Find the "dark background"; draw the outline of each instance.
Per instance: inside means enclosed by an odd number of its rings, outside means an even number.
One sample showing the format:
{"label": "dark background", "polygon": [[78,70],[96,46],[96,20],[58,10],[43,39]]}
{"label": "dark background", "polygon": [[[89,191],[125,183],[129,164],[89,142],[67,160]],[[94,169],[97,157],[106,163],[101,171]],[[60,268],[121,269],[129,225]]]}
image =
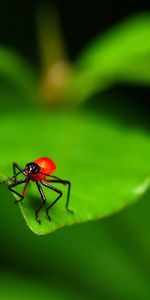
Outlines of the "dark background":
{"label": "dark background", "polygon": [[[46,6],[48,7],[54,3],[58,9],[63,32],[66,44],[68,48],[68,54],[71,60],[75,60],[80,52],[88,43],[92,39],[99,34],[104,32],[122,20],[137,13],[144,12],[149,9],[148,1],[136,2],[138,1],[126,1],[119,3],[116,1],[82,1],[78,2],[74,1],[51,1],[47,0],[37,1],[21,1],[17,0],[13,1],[8,1],[0,0],[0,42],[18,51],[34,65],[35,67],[40,68],[40,59],[38,54],[37,29],[37,8],[41,6]],[[124,85],[113,86],[113,93],[118,93],[120,97],[126,93],[133,99],[133,98],[144,107],[146,112],[149,107],[149,99],[150,93],[148,88],[137,86]]]}
{"label": "dark background", "polygon": [[130,15],[144,11],[146,11],[150,6],[147,1],[140,3],[136,1],[126,1],[119,3],[116,1],[82,1],[78,2],[74,1],[51,1],[47,0],[37,1],[17,0],[13,1],[0,0],[0,33],[1,43],[15,48],[35,63],[38,64],[38,60],[36,34],[36,13],[38,5],[43,5],[48,6],[53,3],[57,6],[59,13],[65,38],[67,42],[69,51],[70,59],[74,59],[85,45],[87,43],[98,34],[101,33]]}

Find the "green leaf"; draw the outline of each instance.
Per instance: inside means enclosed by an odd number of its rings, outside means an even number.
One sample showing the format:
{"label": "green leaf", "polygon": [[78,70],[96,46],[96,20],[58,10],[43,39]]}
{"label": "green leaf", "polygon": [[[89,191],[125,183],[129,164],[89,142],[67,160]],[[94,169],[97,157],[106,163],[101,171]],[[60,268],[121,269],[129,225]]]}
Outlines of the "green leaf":
{"label": "green leaf", "polygon": [[150,86],[150,15],[145,13],[128,19],[117,25],[113,29],[98,37],[85,48],[82,54],[80,54],[75,66],[74,74],[67,88],[65,96],[68,97],[68,101],[78,103],[85,101],[96,91],[102,91],[117,83],[124,82],[129,82]]}
{"label": "green leaf", "polygon": [[[52,298],[53,299],[57,300],[72,299],[76,299],[76,296],[79,296],[79,299],[81,299],[80,295],[74,295],[72,291],[68,288],[69,289],[63,289],[63,292],[56,287],[54,283],[54,287],[51,279],[51,283],[49,283],[48,279],[42,280],[41,279],[30,276],[24,276],[19,274],[19,275],[14,272],[10,271],[9,272],[3,271],[3,273],[0,273],[0,295],[1,299],[20,299],[20,298],[24,300],[28,298],[33,300],[35,296],[37,300],[40,300],[48,298],[50,294]],[[26,286],[26,289],[23,288]],[[8,288],[9,285],[9,290]]]}
{"label": "green leaf", "polygon": [[[40,214],[41,225],[38,224],[35,218],[35,210],[40,206],[41,201],[34,183],[32,181],[27,196],[20,206],[23,215],[27,224],[32,231],[39,235],[49,233],[61,227],[104,217],[111,214],[136,201],[146,191],[149,186],[149,172],[150,168],[149,155],[150,142],[148,134],[141,130],[127,126],[108,117],[103,114],[90,110],[75,113],[53,112],[49,115],[43,114],[28,113],[28,120],[26,113],[15,117],[11,115],[6,118],[2,116],[0,129],[1,143],[0,156],[1,154],[1,171],[9,176],[12,174],[11,163],[16,161],[23,166],[28,162],[32,161],[37,158],[43,156],[51,157],[55,162],[58,168],[55,175],[64,179],[68,179],[72,182],[72,186],[70,204],[70,208],[74,210],[74,215],[67,213],[65,209],[66,195],[66,187],[56,186],[63,189],[64,194],[62,198],[51,210],[52,222],[47,221],[44,208]],[[47,199],[47,205],[51,203],[56,197],[55,193],[44,188]],[[13,135],[10,135],[10,128],[13,128]]]}
{"label": "green leaf", "polygon": [[[20,55],[13,50],[10,49],[6,47],[1,46],[0,49],[0,74],[1,82],[0,84],[2,92],[4,89],[5,95],[5,101],[9,95],[9,99],[12,95],[12,90],[14,94],[15,89],[16,91],[20,93],[23,98],[24,99],[28,99],[31,101],[35,96],[36,91],[37,87],[36,88],[37,79],[34,71],[27,61],[23,59]],[[14,106],[15,104],[16,94],[12,102]],[[19,99],[21,104],[22,100],[23,99]],[[4,86],[4,82],[7,85],[7,86]],[[8,88],[8,83],[9,85],[9,90]],[[6,94],[7,92],[7,96],[6,98]],[[11,88],[11,93],[10,91]]]}

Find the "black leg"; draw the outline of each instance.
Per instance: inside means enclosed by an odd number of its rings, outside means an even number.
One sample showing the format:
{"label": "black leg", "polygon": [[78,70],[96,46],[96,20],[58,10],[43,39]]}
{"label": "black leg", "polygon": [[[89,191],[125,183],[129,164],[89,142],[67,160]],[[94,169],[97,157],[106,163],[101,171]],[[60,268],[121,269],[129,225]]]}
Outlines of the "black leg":
{"label": "black leg", "polygon": [[[25,169],[23,169],[19,166],[18,165],[17,163],[13,163],[13,171],[14,175],[10,177],[8,177],[8,178],[1,181],[0,180],[0,184],[3,184],[9,181],[13,181],[13,183],[15,183],[18,181],[16,179],[19,174],[21,173],[26,176],[25,171]],[[20,172],[16,173],[16,169],[20,170],[18,171]]]}
{"label": "black leg", "polygon": [[20,171],[20,174],[21,172],[24,176],[25,175],[24,170],[23,171],[22,167],[20,167],[17,163],[13,163],[13,173],[15,177],[14,178],[14,183],[18,182],[17,181],[16,176],[16,169]]}
{"label": "black leg", "polygon": [[3,184],[9,181],[11,181],[15,179],[20,173],[19,171],[18,173],[1,181],[0,180],[0,184]]}
{"label": "black leg", "polygon": [[42,199],[42,203],[38,209],[37,209],[35,213],[36,215],[36,219],[39,224],[41,224],[41,222],[39,218],[39,213],[42,208],[45,204],[46,202],[46,198],[44,193],[39,183],[37,181],[36,184],[40,193]]}
{"label": "black leg", "polygon": [[68,208],[69,204],[70,197],[71,183],[71,182],[67,180],[63,180],[55,176],[51,176],[51,177],[57,179],[55,180],[50,180],[46,179],[45,181],[47,182],[60,183],[68,186],[67,198],[66,205],[66,210],[71,213],[75,213],[73,211]]}
{"label": "black leg", "polygon": [[58,193],[59,194],[57,198],[52,202],[50,206],[46,208],[46,214],[49,220],[51,220],[51,218],[49,214],[49,209],[60,199],[62,195],[62,191],[50,185],[45,182],[41,181],[41,184],[50,189]]}
{"label": "black leg", "polygon": [[[15,183],[10,184],[8,187],[8,189],[18,196],[20,197],[20,199],[15,201],[15,203],[21,202],[23,200],[25,193],[25,191],[29,181],[29,178],[24,178],[26,179],[22,179],[20,180]],[[14,187],[18,186],[19,184],[23,184],[21,183],[25,183],[24,190],[23,188],[23,193],[21,194],[14,190]]]}

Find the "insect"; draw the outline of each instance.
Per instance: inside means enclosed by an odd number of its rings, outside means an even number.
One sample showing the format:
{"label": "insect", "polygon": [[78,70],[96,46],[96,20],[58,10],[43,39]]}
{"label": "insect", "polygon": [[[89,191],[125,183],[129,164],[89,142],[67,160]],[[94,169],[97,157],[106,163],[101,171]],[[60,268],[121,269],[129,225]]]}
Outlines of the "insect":
{"label": "insect", "polygon": [[[57,197],[56,198],[46,209],[46,215],[49,221],[52,220],[50,216],[49,211],[56,202],[61,198],[62,194],[63,194],[61,190],[51,185],[51,183],[58,183],[69,186],[68,187],[68,191],[67,195],[66,208],[67,211],[73,213],[73,211],[68,208],[70,195],[71,183],[70,181],[61,179],[55,176],[51,175],[56,169],[56,166],[52,159],[46,157],[42,157],[32,161],[34,162],[27,163],[24,169],[17,164],[18,163],[13,163],[13,173],[14,175],[0,182],[0,184],[7,183],[5,182],[11,181],[13,182],[8,185],[8,189],[18,196],[20,197],[20,199],[14,202],[17,203],[22,202],[25,196],[27,187],[29,183],[29,181],[34,181],[36,184],[42,200],[42,202],[39,208],[35,211],[36,219],[39,224],[41,224],[40,218],[39,217],[39,213],[42,208],[46,203],[46,199],[42,186],[52,190],[57,193]],[[24,186],[21,194],[13,188],[21,184],[24,184]],[[22,173],[26,178],[18,180],[17,181],[17,176]],[[19,172],[15,172],[18,171],[19,169]]]}

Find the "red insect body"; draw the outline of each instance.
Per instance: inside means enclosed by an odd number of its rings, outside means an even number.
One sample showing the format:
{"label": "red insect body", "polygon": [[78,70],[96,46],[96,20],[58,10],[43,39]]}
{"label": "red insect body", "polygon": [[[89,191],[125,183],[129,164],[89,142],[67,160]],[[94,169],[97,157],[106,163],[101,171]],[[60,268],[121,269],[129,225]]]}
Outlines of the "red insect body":
{"label": "red insect body", "polygon": [[37,159],[33,162],[36,163],[40,168],[40,172],[44,173],[45,174],[38,173],[39,174],[31,174],[30,176],[31,180],[37,181],[40,180],[44,180],[46,177],[47,176],[43,174],[52,175],[51,174],[56,170],[56,166],[52,159],[46,157],[42,157],[42,158]]}

